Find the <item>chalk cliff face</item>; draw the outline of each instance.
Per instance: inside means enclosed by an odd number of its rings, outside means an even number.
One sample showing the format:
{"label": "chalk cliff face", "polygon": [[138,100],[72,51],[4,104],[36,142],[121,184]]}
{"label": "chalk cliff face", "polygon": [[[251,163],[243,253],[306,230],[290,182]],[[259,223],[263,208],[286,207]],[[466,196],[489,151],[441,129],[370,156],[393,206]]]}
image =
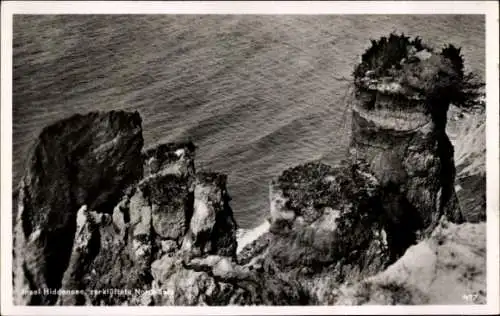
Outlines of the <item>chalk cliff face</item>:
{"label": "chalk cliff face", "polygon": [[[436,240],[450,235],[460,259],[479,271],[484,271],[480,261],[469,261],[473,249],[465,244],[462,227],[448,222],[460,223],[463,219],[455,192],[455,170],[453,147],[446,134],[447,90],[457,72],[447,54],[433,54],[417,41],[407,47],[398,69],[390,68],[378,54],[384,47],[363,54],[363,61],[355,70],[352,140],[346,159],[335,166],[312,162],[288,169],[270,183],[270,229],[237,253],[237,225],[231,209],[226,174],[195,171],[195,147],[191,142],[162,144],[144,151],[140,117],[138,113],[116,112],[76,115],[46,128],[39,137],[19,190],[14,245],[14,290],[16,304],[41,305],[257,305],[292,305],[382,302],[386,304],[397,302],[424,303],[430,300],[424,284],[416,277],[420,266],[401,272],[409,258],[444,248]],[[391,288],[390,271],[413,282]],[[73,296],[37,291],[44,289],[81,290]],[[465,272],[454,269],[438,276],[446,280]],[[484,281],[479,275],[473,288],[482,295]],[[430,255],[431,263],[421,271],[432,270],[441,258]],[[477,229],[479,238],[484,230],[464,226],[464,232]],[[437,95],[427,83],[440,87]],[[442,291],[433,280],[432,291]],[[455,302],[451,296],[442,299]]]}

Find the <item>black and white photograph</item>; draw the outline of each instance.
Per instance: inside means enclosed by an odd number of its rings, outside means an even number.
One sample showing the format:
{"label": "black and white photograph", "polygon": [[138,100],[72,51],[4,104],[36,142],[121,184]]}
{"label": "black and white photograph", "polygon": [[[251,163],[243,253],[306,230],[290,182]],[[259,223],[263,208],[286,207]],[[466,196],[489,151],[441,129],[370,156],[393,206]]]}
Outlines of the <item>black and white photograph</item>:
{"label": "black and white photograph", "polygon": [[[11,35],[2,30],[2,285],[11,295],[1,301],[8,306],[96,307],[242,307],[296,306],[304,316],[308,307],[331,307],[386,306],[442,306],[498,312],[498,92],[486,89],[498,86],[498,38],[489,43],[488,14],[466,13],[457,2],[442,3],[438,8],[458,6],[457,12],[414,14],[410,11],[397,14],[323,12],[257,14],[253,11],[210,13],[169,11],[168,1],[163,2],[166,12],[94,12],[14,13],[9,16]],[[477,0],[475,8],[496,8],[495,23],[498,28],[498,3]],[[5,45],[9,50],[8,76],[4,77]],[[108,2],[109,7],[125,6],[134,2]],[[489,63],[491,46],[496,61]],[[246,8],[263,3],[246,2]]]}

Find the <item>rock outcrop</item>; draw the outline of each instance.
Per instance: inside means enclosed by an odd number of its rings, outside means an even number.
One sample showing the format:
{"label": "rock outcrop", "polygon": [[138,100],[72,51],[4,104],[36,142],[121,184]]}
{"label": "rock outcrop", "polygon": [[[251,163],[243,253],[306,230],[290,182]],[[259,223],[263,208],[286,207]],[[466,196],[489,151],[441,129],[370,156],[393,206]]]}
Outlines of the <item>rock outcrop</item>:
{"label": "rock outcrop", "polygon": [[429,237],[410,247],[400,259],[384,271],[355,284],[333,289],[326,295],[329,304],[344,305],[362,305],[369,304],[384,305],[407,304],[430,304],[434,305],[451,304],[486,304],[486,223],[473,224],[469,223],[458,225],[442,220]]}
{"label": "rock outcrop", "polygon": [[[41,135],[29,169],[19,193],[18,217],[15,222],[17,235],[15,239],[15,293],[24,293],[15,297],[15,303],[23,305],[157,305],[308,304],[308,298],[296,282],[261,274],[236,263],[236,224],[229,204],[230,198],[226,185],[227,176],[213,172],[195,172],[194,164],[195,148],[191,142],[162,144],[142,152],[141,119],[137,113],[111,112],[75,116],[46,129]],[[54,253],[58,254],[59,261],[55,263]]]}
{"label": "rock outcrop", "polygon": [[[141,153],[143,142],[140,114],[113,111],[106,113],[91,113],[87,115],[76,115],[45,128],[41,133],[35,144],[19,189],[16,235],[17,249],[16,257],[18,270],[15,277],[16,285],[27,284],[30,289],[58,289],[70,258],[76,227],[77,210],[83,205],[99,212],[109,213],[113,206],[122,195],[125,188],[141,177],[142,173]],[[17,303],[53,304],[58,296],[41,294],[27,297],[19,297]],[[21,293],[19,288],[14,292]]]}
{"label": "rock outcrop", "polygon": [[[206,300],[216,304],[220,301],[218,292],[203,292],[211,290],[203,287],[206,282],[212,282],[213,286],[218,286],[217,282],[204,271],[197,271],[184,267],[194,258],[209,255],[220,255],[234,258],[236,248],[236,226],[228,202],[229,198],[226,188],[226,176],[213,173],[194,173],[194,147],[190,144],[165,144],[159,146],[154,155],[159,168],[147,167],[143,179],[125,196],[115,209],[109,221],[102,222],[96,233],[100,238],[99,251],[86,269],[86,273],[77,279],[85,281],[80,283],[80,289],[94,289],[95,295],[88,295],[86,304],[98,305],[191,304],[199,303],[207,296]],[[105,289],[129,289],[129,291],[115,295],[107,293]],[[145,153],[145,164],[151,165],[153,160],[149,154],[151,150]],[[61,304],[75,304],[74,297],[71,301],[61,300]],[[179,293],[171,291],[177,287],[183,291]],[[224,294],[230,297],[232,292]]]}
{"label": "rock outcrop", "polygon": [[[454,87],[463,75],[455,50],[448,48],[437,54],[417,40],[392,36],[372,44],[355,70],[352,139],[347,158],[335,166],[313,161],[287,170],[270,183],[270,216],[260,237],[240,249],[236,239],[237,227],[230,204],[226,174],[195,171],[195,147],[191,142],[162,144],[142,151],[141,119],[138,113],[116,112],[77,115],[48,127],[40,135],[18,193],[18,210],[15,224],[15,303],[33,305],[229,305],[387,304],[457,303],[458,291],[477,294],[479,302],[485,297],[484,224],[455,225],[464,221],[455,190],[455,168],[453,147],[446,133],[446,114],[458,91]],[[445,292],[440,284],[452,282],[458,290]],[[414,257],[426,257],[426,263],[418,264]],[[467,233],[475,236],[474,242],[467,243]]]}
{"label": "rock outcrop", "polygon": [[199,173],[196,178],[194,192],[194,204],[192,216],[190,217],[189,229],[183,240],[182,248],[198,254],[213,254],[231,257],[235,257],[237,244],[235,239],[237,226],[232,213],[229,203],[230,198],[227,192],[226,184],[227,178],[225,175],[213,173]]}
{"label": "rock outcrop", "polygon": [[455,150],[455,160],[457,172],[456,181],[456,188],[457,194],[464,217],[467,222],[480,222],[486,220],[486,122],[486,115],[484,107],[476,107],[471,110],[465,111],[455,106],[452,106],[449,114],[450,119],[447,125],[447,133],[449,134]]}
{"label": "rock outcrop", "polygon": [[363,55],[362,62],[355,68],[352,131],[352,137],[347,160],[333,167],[320,163],[310,163],[286,170],[270,185],[270,230],[241,251],[238,258],[241,263],[275,273],[291,274],[305,284],[308,293],[324,303],[328,288],[336,288],[348,281],[355,282],[381,272],[398,259],[421,238],[429,238],[442,217],[457,224],[464,221],[455,190],[455,168],[453,147],[446,133],[447,113],[450,104],[461,92],[456,88],[463,78],[463,70],[457,61],[458,55],[452,46],[437,53],[423,45],[419,39],[410,42],[406,37],[391,36],[372,43],[372,47]]}
{"label": "rock outcrop", "polygon": [[[436,225],[440,217],[444,214],[457,223],[463,221],[454,188],[456,171],[454,162],[453,147],[446,133],[447,113],[452,98],[448,96],[448,91],[454,87],[461,76],[460,69],[455,67],[453,58],[442,52],[437,54],[419,42],[392,35],[388,41],[375,42],[372,47],[363,57],[362,63],[357,67],[355,74],[355,103],[353,107],[353,119],[351,151],[355,157],[362,157],[371,163],[371,171],[382,183],[386,190],[386,204],[406,203],[407,207],[397,206],[398,209],[410,209],[408,221],[417,224],[409,230],[422,229],[428,235]],[[380,62],[388,52],[392,52],[393,64]],[[394,57],[395,46],[402,50],[401,56]]]}
{"label": "rock outcrop", "polygon": [[327,274],[337,285],[348,279],[360,279],[381,271],[390,263],[395,254],[391,253],[393,242],[387,238],[386,228],[387,218],[382,204],[380,185],[377,179],[367,171],[369,166],[360,159],[356,165],[345,161],[333,168],[319,162],[313,162],[287,170],[271,184],[271,226],[269,231],[243,249],[238,256],[239,262],[244,265],[271,275],[278,275],[282,278],[290,278],[299,280],[312,300],[319,300],[316,294],[316,287]]}
{"label": "rock outcrop", "polygon": [[174,174],[188,176],[193,176],[195,172],[194,162],[195,148],[194,144],[190,141],[185,143],[172,143],[162,144],[144,151],[143,155],[144,163],[144,178],[160,173],[163,174]]}
{"label": "rock outcrop", "polygon": [[[270,230],[276,237],[271,246],[272,257],[286,265],[319,268],[321,263],[314,260],[322,260],[329,264],[351,255],[370,256],[366,251],[372,243],[380,241],[375,237],[381,234],[383,219],[382,206],[379,198],[378,181],[370,174],[366,172],[368,166],[360,161],[358,165],[350,165],[344,162],[335,167],[330,167],[321,163],[311,163],[287,170],[278,178],[276,188],[273,190],[285,199],[281,212],[293,213],[293,216],[288,215],[286,219],[273,217]],[[308,243],[310,247],[302,247],[296,244],[296,252],[287,247],[274,251],[283,246],[277,241],[283,238],[286,240],[295,239],[300,243]],[[323,255],[307,255],[308,251],[318,251]],[[294,258],[281,258],[281,254],[286,257],[291,256]],[[378,250],[383,253],[383,244]]]}

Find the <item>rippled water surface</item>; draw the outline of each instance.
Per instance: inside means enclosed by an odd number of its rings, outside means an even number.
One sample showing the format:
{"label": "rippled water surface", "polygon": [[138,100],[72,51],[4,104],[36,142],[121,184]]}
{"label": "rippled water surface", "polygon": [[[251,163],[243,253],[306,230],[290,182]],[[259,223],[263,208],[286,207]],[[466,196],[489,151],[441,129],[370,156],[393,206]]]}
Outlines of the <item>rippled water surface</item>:
{"label": "rippled water surface", "polygon": [[439,47],[449,42],[462,46],[468,69],[484,74],[484,19],[480,16],[209,16],[79,15],[75,16],[14,16],[13,77],[13,176],[16,184],[22,174],[24,159],[35,138],[44,126],[75,113],[113,109],[138,110],[143,118],[145,146],[191,138],[198,147],[196,164],[198,169],[210,169],[228,174],[229,189],[236,218],[241,227],[251,227],[260,223],[268,214],[268,181],[288,167],[314,159],[321,159],[332,164],[344,155],[348,140],[349,116],[346,94],[352,69],[371,39],[397,31],[412,36],[420,36],[432,46]]}

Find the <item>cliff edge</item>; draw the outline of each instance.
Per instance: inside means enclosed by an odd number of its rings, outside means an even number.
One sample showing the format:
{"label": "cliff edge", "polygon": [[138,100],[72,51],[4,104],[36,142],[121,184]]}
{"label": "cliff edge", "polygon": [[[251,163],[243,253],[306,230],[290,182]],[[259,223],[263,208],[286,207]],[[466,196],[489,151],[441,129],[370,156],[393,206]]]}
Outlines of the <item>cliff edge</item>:
{"label": "cliff edge", "polygon": [[460,136],[450,140],[448,121],[450,104],[467,107],[475,96],[473,87],[464,71],[460,50],[450,45],[437,53],[419,40],[392,34],[373,42],[354,71],[352,109],[352,138],[345,159],[333,167],[316,160],[285,170],[269,184],[269,222],[260,229],[261,236],[238,248],[237,227],[231,206],[226,174],[195,170],[195,145],[190,142],[168,143],[144,149],[140,114],[122,111],[96,112],[73,116],[45,128],[36,142],[18,191],[14,227],[14,301],[19,305],[291,305],[332,304],[426,304],[461,303],[464,298],[457,293],[472,293],[475,303],[485,303],[485,238],[484,207],[480,202],[470,209],[475,200],[466,182],[476,177],[480,183],[484,177],[477,156],[464,154]]}

